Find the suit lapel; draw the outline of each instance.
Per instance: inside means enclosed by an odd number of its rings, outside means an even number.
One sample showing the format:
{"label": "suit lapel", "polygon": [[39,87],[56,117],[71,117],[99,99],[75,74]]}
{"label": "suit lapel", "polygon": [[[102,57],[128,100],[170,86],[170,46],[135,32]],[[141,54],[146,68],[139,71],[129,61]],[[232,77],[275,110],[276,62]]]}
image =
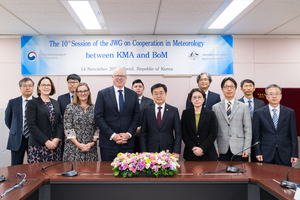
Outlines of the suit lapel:
{"label": "suit lapel", "polygon": [[280,105],[280,111],[278,120],[277,129],[278,131],[278,129],[281,125],[283,122],[285,118],[286,112],[284,111],[286,111],[284,106]]}
{"label": "suit lapel", "polygon": [[47,117],[50,123],[50,115],[48,110],[45,104],[41,98],[39,96],[39,102],[41,107],[43,108],[44,112],[46,112],[47,116]]}
{"label": "suit lapel", "polygon": [[151,124],[155,124],[157,130],[159,130],[159,129],[156,116],[155,109],[155,104],[151,106],[152,108],[150,110],[151,114],[150,112],[150,115],[153,120],[153,123]]}
{"label": "suit lapel", "polygon": [[219,108],[221,113],[226,121],[229,123],[227,115],[227,112],[225,108],[225,100],[223,99],[221,103],[220,105],[219,103]]}
{"label": "suit lapel", "polygon": [[162,127],[164,123],[165,122],[167,117],[168,117],[170,110],[169,111],[170,107],[169,105],[165,103],[165,107],[162,119],[161,124],[160,128],[161,127]]}
{"label": "suit lapel", "polygon": [[115,109],[116,112],[119,113],[118,108],[118,107],[115,94],[114,88],[113,85],[110,89],[109,87],[109,92],[108,92],[111,99],[112,104],[114,105]]}
{"label": "suit lapel", "polygon": [[196,128],[195,124],[196,126],[195,117],[194,109],[189,109],[188,114],[188,116],[190,120],[189,121],[193,130],[194,133],[196,133]]}
{"label": "suit lapel", "polygon": [[145,99],[146,98],[142,97],[140,105],[140,110],[142,110],[145,105]]}
{"label": "suit lapel", "polygon": [[233,107],[231,111],[230,120],[230,122],[233,118],[235,114],[239,108],[240,106],[240,102],[235,99]]}
{"label": "suit lapel", "polygon": [[264,113],[267,120],[275,131],[276,131],[273,121],[273,119],[271,117],[269,107],[268,105],[264,107]]}
{"label": "suit lapel", "polygon": [[[203,107],[201,112],[199,121],[198,126],[198,131],[196,132],[200,132],[202,127],[203,127],[203,125],[207,116],[207,111],[206,113],[205,107],[204,109]],[[195,127],[195,122],[194,125]]]}

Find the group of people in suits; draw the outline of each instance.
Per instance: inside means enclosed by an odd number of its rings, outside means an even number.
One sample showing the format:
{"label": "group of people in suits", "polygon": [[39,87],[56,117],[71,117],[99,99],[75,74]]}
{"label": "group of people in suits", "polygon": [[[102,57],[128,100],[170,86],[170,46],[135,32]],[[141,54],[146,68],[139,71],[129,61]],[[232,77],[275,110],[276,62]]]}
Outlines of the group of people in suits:
{"label": "group of people in suits", "polygon": [[[252,80],[246,79],[241,82],[241,89],[245,96],[237,100],[235,96],[237,85],[236,81],[230,77],[224,78],[220,85],[225,98],[221,101],[220,94],[208,91],[213,78],[207,73],[201,73],[197,78],[198,88],[191,89],[186,102],[186,110],[182,112],[181,120],[177,108],[166,103],[167,91],[166,85],[160,83],[154,84],[151,88],[152,99],[143,96],[145,86],[140,79],[133,81],[131,89],[126,87],[127,73],[123,68],[116,68],[112,75],[113,86],[104,89],[99,91],[94,105],[92,104],[90,90],[86,83],[81,83],[81,78],[75,74],[71,74],[67,78],[69,93],[59,96],[57,101],[48,97],[56,92],[52,80],[48,77],[41,78],[37,86],[37,98],[32,97],[34,82],[28,78],[22,79],[19,84],[22,96],[15,99],[10,100],[6,109],[5,121],[10,131],[7,149],[11,149],[12,165],[22,164],[25,151],[28,149],[28,162],[43,162],[63,160],[98,160],[96,145],[99,138],[100,153],[102,161],[112,161],[119,152],[158,152],[166,149],[178,158],[181,151],[181,140],[185,142],[184,159],[188,161],[201,161],[230,160],[233,155],[237,154],[233,160],[240,161],[247,161],[251,152],[251,161],[258,161],[289,166],[298,161],[298,147],[295,115],[294,111],[280,104],[282,90],[278,85],[272,84],[266,88],[266,97],[269,103],[266,107],[263,101],[254,98],[255,85]],[[255,143],[255,148],[246,149]]]}

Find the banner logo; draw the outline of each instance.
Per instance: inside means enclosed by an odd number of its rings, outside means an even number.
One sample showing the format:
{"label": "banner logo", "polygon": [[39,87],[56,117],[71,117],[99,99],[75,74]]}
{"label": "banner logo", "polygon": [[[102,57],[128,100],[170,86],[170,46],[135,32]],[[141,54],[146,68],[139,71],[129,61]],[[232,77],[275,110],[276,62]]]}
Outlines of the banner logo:
{"label": "banner logo", "polygon": [[29,61],[33,62],[34,61],[36,60],[37,56],[38,55],[34,52],[29,52],[31,53],[28,53],[27,57]]}

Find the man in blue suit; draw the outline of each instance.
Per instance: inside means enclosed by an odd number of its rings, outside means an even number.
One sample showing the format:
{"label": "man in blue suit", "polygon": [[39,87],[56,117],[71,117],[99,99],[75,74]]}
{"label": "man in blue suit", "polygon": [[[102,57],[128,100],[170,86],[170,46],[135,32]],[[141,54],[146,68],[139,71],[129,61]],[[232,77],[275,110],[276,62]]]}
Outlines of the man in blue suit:
{"label": "man in blue suit", "polygon": [[95,122],[100,129],[100,137],[99,142],[101,157],[102,161],[112,161],[116,157],[119,152],[128,152],[133,153],[134,145],[134,134],[136,131],[139,124],[140,116],[140,111],[137,93],[128,88],[124,87],[127,79],[126,71],[122,68],[118,68],[114,70],[112,77],[113,82],[113,86],[104,89],[98,92],[97,99],[95,105]]}
{"label": "man in blue suit", "polygon": [[[210,110],[212,110],[212,106],[217,103],[221,101],[220,96],[219,94],[209,91],[208,89],[212,81],[211,75],[208,73],[205,72],[200,74],[197,77],[197,81],[199,88],[203,90],[205,92],[206,96],[206,101],[204,107]],[[188,109],[192,108],[191,103],[189,100],[188,96],[187,98],[186,103],[186,109]]]}
{"label": "man in blue suit", "polygon": [[24,155],[28,148],[28,140],[29,132],[25,130],[28,129],[26,120],[25,115],[25,110],[27,106],[28,101],[32,99],[32,95],[33,91],[34,83],[30,78],[24,78],[19,81],[19,85],[22,96],[10,100],[5,111],[5,122],[7,126],[10,130],[9,135],[7,146],[7,150],[11,150],[11,165],[16,165],[23,164]]}
{"label": "man in blue suit", "polygon": [[269,104],[259,109],[254,112],[253,123],[253,143],[260,141],[260,144],[256,145],[255,148],[256,158],[260,161],[267,163],[287,166],[291,166],[293,163],[297,163],[298,159],[298,144],[297,135],[295,114],[294,110],[284,106],[280,105],[280,103],[282,96],[282,91],[281,87],[275,84],[270,84],[265,90],[267,99]]}
{"label": "man in blue suit", "polygon": [[76,74],[70,74],[67,78],[68,88],[69,92],[65,94],[59,96],[57,100],[59,102],[61,110],[62,116],[64,115],[65,110],[66,106],[72,102],[75,90],[76,90],[76,88],[81,81],[81,77]]}

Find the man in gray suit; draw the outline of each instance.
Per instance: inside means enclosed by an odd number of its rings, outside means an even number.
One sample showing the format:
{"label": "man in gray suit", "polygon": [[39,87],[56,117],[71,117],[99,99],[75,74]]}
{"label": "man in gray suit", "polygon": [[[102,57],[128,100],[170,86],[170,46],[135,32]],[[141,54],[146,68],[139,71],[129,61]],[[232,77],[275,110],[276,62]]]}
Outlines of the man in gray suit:
{"label": "man in gray suit", "polygon": [[[236,81],[232,77],[228,77],[223,79],[221,86],[225,99],[218,103],[213,106],[212,109],[215,113],[217,118],[218,124],[218,131],[217,138],[215,141],[215,145],[217,152],[220,161],[229,161],[234,154],[236,154],[246,148],[251,146],[252,130],[251,119],[248,106],[240,102],[235,99],[235,95],[237,87]],[[246,150],[246,151],[239,154],[232,159],[235,161],[248,161],[248,157],[251,149]]]}
{"label": "man in gray suit", "polygon": [[[254,111],[264,106],[266,106],[265,105],[264,101],[257,99],[253,97],[253,94],[255,90],[255,84],[252,80],[248,79],[246,79],[241,82],[241,90],[243,91],[244,95],[239,101],[245,103],[249,108],[251,119],[253,122],[253,115]],[[254,153],[254,148],[251,148],[251,162],[258,162],[258,160],[256,158],[255,151]],[[252,143],[253,145],[253,141],[252,139]]]}
{"label": "man in gray suit", "polygon": [[135,139],[134,142],[134,152],[141,152],[140,147],[139,136],[140,138],[140,132],[142,120],[144,109],[149,106],[153,104],[153,100],[142,95],[145,89],[143,82],[139,79],[137,79],[133,81],[131,89],[137,93],[139,101],[140,111],[140,118],[139,125],[135,133],[134,134]]}

